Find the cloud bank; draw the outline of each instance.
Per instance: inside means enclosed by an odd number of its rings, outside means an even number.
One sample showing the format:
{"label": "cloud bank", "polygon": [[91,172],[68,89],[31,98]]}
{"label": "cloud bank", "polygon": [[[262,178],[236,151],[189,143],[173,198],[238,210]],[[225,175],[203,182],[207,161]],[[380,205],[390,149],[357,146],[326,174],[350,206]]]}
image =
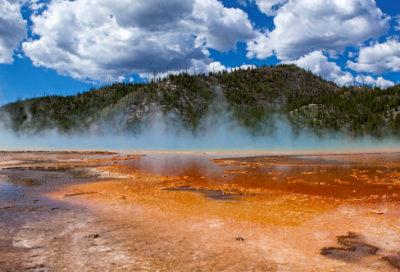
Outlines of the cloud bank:
{"label": "cloud bank", "polygon": [[273,16],[277,15],[279,8],[280,8],[290,0],[255,0],[256,5],[257,5],[261,12],[262,12],[268,16]]}
{"label": "cloud bank", "polygon": [[22,15],[20,11],[21,7],[19,2],[16,0],[0,0],[0,64],[12,64],[14,60],[13,59],[14,50],[17,49],[20,43],[23,39],[27,37],[26,30],[26,21],[23,20]]}
{"label": "cloud bank", "polygon": [[395,30],[400,31],[400,15],[397,15],[395,19],[396,20],[396,24],[398,24],[394,26]]}
{"label": "cloud bank", "polygon": [[[248,43],[248,57],[256,57],[262,60],[276,54],[278,59],[285,60],[296,58],[303,56],[311,51],[318,50],[334,54],[345,49],[346,47],[361,43],[371,38],[375,38],[385,34],[389,26],[390,16],[385,16],[377,6],[374,0],[332,0],[328,1],[324,0],[290,0],[276,11],[276,15],[274,18],[275,29],[261,33],[255,41]],[[263,11],[272,4],[279,3],[285,3],[285,1],[257,0],[260,10]],[[270,11],[265,13],[269,15]]]}
{"label": "cloud bank", "polygon": [[355,78],[350,72],[344,71],[334,62],[330,62],[326,56],[320,51],[316,51],[307,55],[296,60],[282,62],[290,65],[292,63],[304,69],[312,71],[314,74],[319,75],[326,79],[334,82],[341,86],[346,85],[353,85],[353,83],[370,85],[384,88],[394,86],[394,82],[383,79],[383,77],[379,77],[376,79],[370,76],[365,76],[357,75]]}
{"label": "cloud bank", "polygon": [[283,62],[287,64],[293,63],[302,68],[307,70],[311,70],[315,75],[320,75],[324,78],[329,80],[335,82],[340,85],[345,85],[353,82],[353,75],[349,72],[343,72],[337,64],[333,62],[329,62],[328,58],[320,51],[315,51],[305,56],[293,61],[289,61]]}
{"label": "cloud bank", "polygon": [[380,74],[388,72],[400,72],[400,42],[396,39],[390,39],[383,43],[375,43],[371,46],[367,47],[362,47],[360,50],[359,55],[355,62],[347,61],[347,65],[349,68],[358,72],[364,72],[376,74]]}
{"label": "cloud bank", "polygon": [[72,2],[60,0],[54,0],[48,5],[48,9],[42,13],[32,17],[32,31],[41,38],[22,43],[25,54],[32,60],[34,65],[54,69],[61,75],[68,75],[78,80],[93,79],[107,79],[111,77],[117,77],[121,75],[151,73],[155,70],[162,72],[187,68],[193,68],[202,69],[212,62],[209,58],[208,47],[220,51],[225,51],[236,48],[236,42],[253,39],[256,35],[246,13],[239,9],[231,8],[226,8],[219,2],[215,0],[177,0],[165,1],[151,0],[145,1],[135,0],[107,1],[103,0],[79,1]]}

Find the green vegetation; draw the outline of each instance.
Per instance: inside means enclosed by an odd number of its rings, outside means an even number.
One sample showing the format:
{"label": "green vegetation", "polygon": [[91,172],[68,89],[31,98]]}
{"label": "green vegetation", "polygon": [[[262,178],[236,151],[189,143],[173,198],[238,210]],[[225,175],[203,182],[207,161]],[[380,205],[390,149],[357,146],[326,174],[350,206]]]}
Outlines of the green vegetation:
{"label": "green vegetation", "polygon": [[[45,129],[56,128],[63,132],[82,131],[88,130],[94,123],[103,121],[121,128],[135,131],[152,113],[159,112],[166,114],[172,112],[178,116],[186,127],[194,130],[199,129],[200,120],[207,114],[217,115],[222,113],[211,109],[224,102],[225,110],[230,111],[239,124],[253,133],[262,133],[266,124],[270,125],[275,114],[285,115],[296,132],[309,131],[321,136],[331,131],[340,131],[352,137],[369,135],[376,138],[393,137],[400,137],[400,87],[396,86],[384,90],[367,86],[358,86],[340,87],[294,65],[279,65],[254,69],[226,71],[216,73],[192,75],[184,73],[156,79],[147,84],[140,83],[136,84],[117,83],[97,89],[93,89],[75,96],[48,96],[18,101],[1,107],[0,114],[7,125],[17,131],[33,130],[38,132]],[[5,116],[9,116],[11,120],[7,121]]]}

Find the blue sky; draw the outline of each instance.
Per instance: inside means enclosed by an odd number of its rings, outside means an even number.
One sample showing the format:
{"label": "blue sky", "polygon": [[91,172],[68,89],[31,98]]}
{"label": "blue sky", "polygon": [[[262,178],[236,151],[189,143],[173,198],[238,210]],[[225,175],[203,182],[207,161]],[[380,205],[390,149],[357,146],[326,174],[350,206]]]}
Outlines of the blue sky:
{"label": "blue sky", "polygon": [[364,81],[372,85],[389,86],[400,80],[400,24],[400,2],[385,0],[347,0],[345,6],[341,0],[251,0],[228,1],[206,0],[150,0],[145,2],[137,0],[104,1],[90,0],[80,0],[75,2],[58,0],[48,1],[26,0],[22,1],[0,0],[0,36],[0,104],[15,101],[18,96],[27,97],[40,96],[45,93],[69,95],[88,90],[91,86],[110,81],[141,81],[156,70],[161,75],[184,68],[199,71],[226,69],[247,64],[258,64],[295,63],[341,85],[353,82],[353,77],[360,83]]}

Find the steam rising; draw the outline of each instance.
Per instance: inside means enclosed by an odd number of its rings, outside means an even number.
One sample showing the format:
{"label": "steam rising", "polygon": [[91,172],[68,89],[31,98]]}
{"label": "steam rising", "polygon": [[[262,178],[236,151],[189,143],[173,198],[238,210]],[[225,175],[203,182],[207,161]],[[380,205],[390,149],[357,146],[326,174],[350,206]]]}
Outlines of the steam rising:
{"label": "steam rising", "polygon": [[39,134],[31,133],[18,134],[5,127],[4,117],[0,123],[0,150],[101,150],[120,151],[124,150],[137,151],[169,151],[240,152],[293,152],[308,151],[349,152],[396,151],[400,146],[399,141],[391,140],[377,140],[367,137],[354,139],[350,139],[339,133],[332,133],[322,138],[310,133],[305,132],[298,135],[294,132],[288,120],[283,116],[276,115],[268,122],[264,122],[261,127],[262,133],[255,135],[239,125],[235,119],[219,89],[216,88],[217,97],[214,101],[207,115],[200,122],[199,129],[195,132],[186,128],[175,114],[170,113],[165,115],[159,112],[155,112],[142,122],[140,133],[134,134],[125,131],[116,124],[121,124],[122,117],[117,117],[113,120],[102,120],[93,125],[94,129],[85,133],[61,134],[56,129],[44,131]]}

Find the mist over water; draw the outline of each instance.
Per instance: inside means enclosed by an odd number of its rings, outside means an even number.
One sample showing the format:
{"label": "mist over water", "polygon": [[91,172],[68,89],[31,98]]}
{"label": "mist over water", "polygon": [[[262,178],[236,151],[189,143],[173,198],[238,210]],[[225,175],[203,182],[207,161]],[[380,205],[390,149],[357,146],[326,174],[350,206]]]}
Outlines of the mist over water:
{"label": "mist over water", "polygon": [[46,131],[39,135],[21,135],[4,128],[0,128],[0,150],[19,150],[23,149],[48,150],[121,150],[154,151],[247,151],[255,152],[270,151],[280,152],[301,151],[364,151],[383,150],[394,151],[400,148],[399,142],[392,140],[381,141],[365,138],[355,140],[342,138],[337,135],[331,135],[320,139],[311,134],[294,135],[289,123],[280,118],[275,120],[275,130],[271,134],[260,136],[253,136],[244,129],[238,126],[234,127],[232,123],[217,122],[210,128],[200,134],[195,135],[190,131],[181,128],[167,127],[166,117],[159,116],[138,135],[133,135],[126,133],[114,134],[110,133],[101,135],[89,134],[83,135],[71,134],[73,135],[59,134],[56,130]]}
{"label": "mist over water", "polygon": [[8,128],[4,123],[0,121],[0,150],[100,150],[119,151],[128,150],[141,151],[212,152],[296,152],[351,152],[400,151],[400,142],[392,139],[378,140],[368,137],[353,139],[346,137],[343,133],[333,132],[321,138],[310,132],[294,133],[293,128],[285,116],[277,115],[262,123],[260,129],[261,133],[255,135],[239,124],[229,109],[228,105],[219,88],[215,88],[217,96],[207,114],[200,122],[198,129],[194,132],[184,126],[177,115],[171,113],[167,114],[155,112],[146,117],[141,124],[140,133],[125,132],[119,115],[112,120],[101,120],[95,123],[90,131],[83,133],[59,133],[56,129],[43,131],[39,133],[31,132],[17,133]]}

